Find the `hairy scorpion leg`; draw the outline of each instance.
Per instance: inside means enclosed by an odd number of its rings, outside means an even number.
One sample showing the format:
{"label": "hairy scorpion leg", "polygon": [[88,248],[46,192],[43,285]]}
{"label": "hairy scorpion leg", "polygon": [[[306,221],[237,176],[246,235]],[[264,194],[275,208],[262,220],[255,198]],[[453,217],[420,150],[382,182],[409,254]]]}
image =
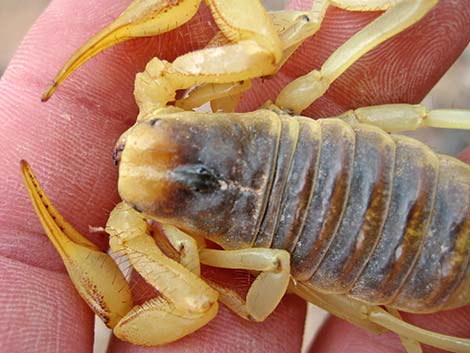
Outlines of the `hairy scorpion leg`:
{"label": "hairy scorpion leg", "polygon": [[[329,5],[328,0],[322,0],[318,1],[314,1],[310,11],[277,11],[268,13],[281,42],[282,56],[275,69],[270,75],[274,75],[305,40],[315,34],[320,27],[327,9]],[[210,101],[213,112],[219,111],[232,112],[234,111],[243,93],[252,87],[250,80],[245,80],[240,82],[220,84],[216,83],[207,83],[196,87],[184,98],[176,101],[176,105],[186,110],[190,110]],[[211,41],[207,47],[218,47],[229,44],[231,42],[219,32]]]}
{"label": "hairy scorpion leg", "polygon": [[385,0],[368,1],[358,0],[332,0],[331,4],[337,7],[352,11],[386,10],[383,14],[349,39],[332,54],[325,62],[319,71],[315,70],[289,83],[279,94],[276,101],[276,105],[289,109],[298,114],[305,109],[325,93],[333,81],[337,78],[362,56],[386,40],[416,23],[430,11],[439,0],[421,0],[407,1]]}
{"label": "hairy scorpion leg", "polygon": [[200,263],[211,266],[220,268],[243,269],[262,272],[252,284],[245,300],[240,297],[235,291],[224,287],[208,279],[204,279],[209,285],[219,293],[219,300],[231,310],[244,319],[258,321],[263,321],[278,305],[288,286],[290,274],[290,255],[284,250],[260,248],[253,248],[241,250],[220,250],[206,249],[204,239],[196,239],[173,226],[161,224],[162,229],[166,237],[180,255],[179,263],[200,277]]}
{"label": "hairy scorpion leg", "polygon": [[192,272],[198,276],[200,276],[200,268],[199,249],[206,247],[204,239],[195,238],[194,236],[190,236],[177,228],[173,226],[169,225],[162,224],[161,226],[164,233],[166,237],[179,254],[180,256],[179,263]]}
{"label": "hairy scorpion leg", "polygon": [[426,127],[441,128],[470,130],[470,110],[452,109],[440,109],[427,111],[423,105],[399,104],[387,104],[360,108],[346,112],[338,117],[352,124],[361,123],[373,125],[378,127],[387,132],[406,131],[411,131],[421,127]]}
{"label": "hairy scorpion leg", "polygon": [[262,321],[272,313],[279,303],[286,291],[289,283],[290,275],[290,256],[288,252],[284,250],[260,248],[250,248],[239,250],[223,250],[203,249],[200,253],[200,257],[201,263],[214,267],[236,269],[243,269],[253,271],[261,271],[249,289],[245,302],[230,290],[211,283],[222,295],[220,300],[241,317],[256,321]]}
{"label": "hairy scorpion leg", "polygon": [[[366,304],[345,296],[330,293],[324,294],[304,285],[301,283],[291,283],[289,290],[297,294],[306,300],[355,325],[376,334],[380,334],[389,331],[396,333],[402,340],[415,341],[452,352],[463,353],[470,353],[470,339],[464,339],[441,334],[423,329],[406,322],[378,306],[370,305]],[[417,344],[413,343],[405,347],[409,353],[418,353]]]}
{"label": "hairy scorpion leg", "polygon": [[[407,337],[403,336],[399,336],[400,338],[401,343],[408,353],[423,353],[422,348],[419,342],[415,340],[410,339]],[[403,320],[399,311],[393,308],[386,306],[387,311],[398,319]]]}
{"label": "hairy scorpion leg", "polygon": [[[232,83],[270,74],[274,71],[282,55],[280,41],[267,13],[261,3],[245,0],[237,2],[237,7],[233,7],[233,2],[226,0],[206,0],[215,20],[223,35],[231,42],[218,47],[209,47],[180,56],[171,63],[154,58],[147,65],[145,71],[136,76],[135,91],[136,100],[143,115],[155,109],[164,107],[167,103],[175,100],[175,91],[206,83]],[[245,16],[238,16],[242,8]]]}
{"label": "hairy scorpion leg", "polygon": [[[151,285],[158,290],[161,296],[151,299],[140,305],[135,306],[114,328],[114,332],[118,338],[136,344],[147,346],[161,345],[177,340],[198,329],[214,318],[218,310],[218,293],[203,281],[196,273],[192,272],[179,263],[167,257],[158,247],[153,239],[147,234],[148,225],[142,215],[122,201],[112,211],[106,227],[107,232],[111,235],[110,244],[113,251],[126,254],[133,268]],[[188,242],[185,236],[170,229],[167,235],[172,243],[177,246],[183,244],[188,247],[189,253],[186,263],[193,267],[193,271],[198,272],[198,267],[193,266],[198,259],[195,242]]]}

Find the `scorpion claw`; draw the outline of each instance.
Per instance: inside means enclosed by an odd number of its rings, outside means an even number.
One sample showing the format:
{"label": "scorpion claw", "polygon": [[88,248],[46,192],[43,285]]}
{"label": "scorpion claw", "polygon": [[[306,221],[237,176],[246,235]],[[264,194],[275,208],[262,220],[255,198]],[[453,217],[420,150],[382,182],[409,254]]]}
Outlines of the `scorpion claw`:
{"label": "scorpion claw", "polygon": [[70,74],[87,61],[101,52],[110,47],[127,40],[142,37],[156,36],[162,33],[167,32],[180,26],[191,19],[195,14],[199,6],[200,0],[184,1],[178,5],[174,5],[174,1],[168,0],[134,0],[128,8],[111,24],[99,32],[78,49],[59,72],[51,84],[44,93],[41,99],[43,102],[48,100],[53,94],[57,88]]}
{"label": "scorpion claw", "polygon": [[37,214],[46,233],[61,257],[72,281],[80,295],[92,309],[105,323],[109,327],[113,327],[132,309],[132,299],[129,287],[124,277],[112,258],[98,248],[78,232],[66,221],[52,204],[42,189],[27,162],[21,160],[21,168],[25,184]]}

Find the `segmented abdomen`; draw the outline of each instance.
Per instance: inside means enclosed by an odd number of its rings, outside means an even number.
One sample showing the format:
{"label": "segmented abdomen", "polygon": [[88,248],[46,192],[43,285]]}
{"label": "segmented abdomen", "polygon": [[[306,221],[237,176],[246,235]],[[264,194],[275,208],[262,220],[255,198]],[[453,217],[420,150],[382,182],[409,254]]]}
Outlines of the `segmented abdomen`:
{"label": "segmented abdomen", "polygon": [[298,280],[323,291],[341,293],[375,304],[386,304],[410,312],[431,312],[446,308],[468,304],[470,300],[470,167],[454,158],[435,154],[424,144],[403,136],[391,136],[379,129],[365,125],[351,126],[340,120],[328,119],[317,121],[300,117],[281,117],[282,125],[277,162],[268,204],[254,246],[281,248],[290,251],[292,260],[292,274]]}

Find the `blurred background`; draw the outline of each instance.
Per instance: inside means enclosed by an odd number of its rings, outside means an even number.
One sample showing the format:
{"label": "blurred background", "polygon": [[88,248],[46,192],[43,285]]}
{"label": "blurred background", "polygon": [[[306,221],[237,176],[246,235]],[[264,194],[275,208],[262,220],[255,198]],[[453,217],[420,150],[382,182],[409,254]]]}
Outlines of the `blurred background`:
{"label": "blurred background", "polygon": [[[0,53],[0,77],[7,66],[17,47],[32,24],[48,4],[50,0],[0,0],[0,42],[2,46]],[[442,108],[447,107],[470,108],[470,48],[468,48],[449,71],[434,88],[426,98],[424,104],[429,108],[438,107]],[[455,155],[465,148],[470,145],[470,136],[469,132],[431,129],[423,129],[413,135],[422,140],[439,152]],[[305,338],[305,348],[311,340],[325,316],[324,312],[310,305]],[[107,330],[102,324],[98,324],[96,340],[95,353],[105,352],[108,338]],[[280,9],[284,6],[285,0],[263,0],[272,9]]]}

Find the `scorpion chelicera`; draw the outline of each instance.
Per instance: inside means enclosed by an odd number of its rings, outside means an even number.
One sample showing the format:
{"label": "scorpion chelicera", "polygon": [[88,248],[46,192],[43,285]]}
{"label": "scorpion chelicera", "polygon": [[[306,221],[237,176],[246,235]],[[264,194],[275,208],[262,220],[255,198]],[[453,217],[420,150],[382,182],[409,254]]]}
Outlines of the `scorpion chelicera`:
{"label": "scorpion chelicera", "polygon": [[[161,295],[134,307],[129,286],[114,261],[68,224],[49,201],[26,162],[22,163],[23,176],[41,222],[60,255],[78,292],[120,339],[144,346],[167,344],[201,328],[217,314],[219,300],[243,318],[262,322],[275,308],[287,290],[356,325],[376,333],[391,331],[399,334],[409,353],[421,352],[419,342],[455,352],[470,352],[470,341],[424,330],[404,322],[398,311],[429,313],[470,304],[470,166],[454,158],[436,154],[419,141],[388,132],[429,127],[470,129],[470,112],[461,110],[427,110],[421,105],[393,104],[360,108],[333,118],[315,121],[299,114],[326,91],[332,82],[365,53],[422,19],[436,4],[438,0],[318,0],[309,11],[267,12],[259,1],[205,0],[220,31],[205,48],[182,55],[171,63],[154,57],[135,79],[135,95],[140,111],[136,122],[117,142],[113,159],[119,167],[119,192],[123,201],[112,211],[106,226],[112,252],[126,255],[134,269]],[[252,79],[274,75],[296,49],[319,29],[329,5],[353,11],[383,10],[382,14],[338,48],[322,67],[289,83],[275,100],[250,113],[234,113],[236,105]],[[188,21],[197,11],[201,0],[135,0],[115,22],[99,33],[74,54],[42,98],[47,101],[59,84],[74,70],[95,54],[121,41],[140,36],[159,35]],[[200,277],[200,264],[224,268],[244,269],[258,274],[244,299],[230,289]],[[165,238],[180,255],[175,259],[152,235]],[[192,111],[208,101],[214,113]],[[211,240],[223,249],[207,248],[205,240]],[[181,99],[176,98],[177,90],[191,89]],[[159,223],[159,231],[150,233],[153,223]]]}

